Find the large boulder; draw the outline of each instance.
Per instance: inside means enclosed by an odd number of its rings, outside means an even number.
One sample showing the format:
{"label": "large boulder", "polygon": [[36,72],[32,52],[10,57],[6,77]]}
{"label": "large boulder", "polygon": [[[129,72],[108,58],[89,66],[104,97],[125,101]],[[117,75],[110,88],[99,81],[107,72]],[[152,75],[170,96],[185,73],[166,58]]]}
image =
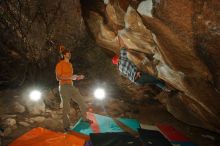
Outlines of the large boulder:
{"label": "large boulder", "polygon": [[10,127],[12,127],[16,126],[16,120],[12,118],[9,118],[5,120],[4,125],[6,125]]}
{"label": "large boulder", "polygon": [[25,111],[25,106],[24,106],[18,102],[17,101],[13,103],[13,109],[15,113],[24,113]]}
{"label": "large boulder", "polygon": [[26,103],[26,104],[28,112],[33,115],[39,115],[45,112],[45,105],[43,101],[44,100],[41,100],[36,102],[30,101]]}
{"label": "large boulder", "polygon": [[1,2],[1,13],[2,19],[0,27],[1,37],[0,41],[1,53],[1,60],[0,67],[5,69],[1,71],[1,79],[0,86],[5,87],[19,86],[25,83],[25,81],[34,81],[49,84],[55,83],[54,67],[59,58],[59,45],[64,45],[67,49],[73,50],[83,45],[87,35],[83,19],[81,15],[81,8],[79,0],[52,0],[41,0],[37,1],[24,1],[20,2],[16,1],[7,1]]}
{"label": "large boulder", "polygon": [[[185,1],[165,0],[155,1],[147,0],[134,3],[130,0],[126,2],[119,0],[119,4],[113,0],[106,5],[106,13],[111,15],[103,15],[94,11],[87,10],[96,17],[85,17],[89,29],[99,45],[116,53],[119,53],[119,48],[117,36],[120,36],[128,48],[133,50],[128,55],[131,60],[142,70],[147,72],[163,80],[178,91],[179,93],[167,95],[165,94],[158,95],[158,99],[166,106],[168,111],[178,119],[192,125],[198,126],[218,132],[220,132],[220,104],[219,99],[220,95],[219,88],[219,61],[216,59],[220,57],[220,51],[217,49],[219,45],[219,28],[220,22],[218,21],[220,16],[219,14],[220,2],[217,0],[207,2],[203,1]],[[103,27],[108,28],[108,33],[104,33],[104,29],[100,29]],[[149,63],[143,63],[145,59]]]}
{"label": "large boulder", "polygon": [[40,123],[44,122],[46,118],[42,116],[36,116],[38,117],[33,117],[29,119],[35,122]]}
{"label": "large boulder", "polygon": [[55,108],[59,108],[60,102],[61,104],[61,100],[58,89],[59,88],[55,88],[44,92],[43,96],[44,102],[46,106],[53,109]]}

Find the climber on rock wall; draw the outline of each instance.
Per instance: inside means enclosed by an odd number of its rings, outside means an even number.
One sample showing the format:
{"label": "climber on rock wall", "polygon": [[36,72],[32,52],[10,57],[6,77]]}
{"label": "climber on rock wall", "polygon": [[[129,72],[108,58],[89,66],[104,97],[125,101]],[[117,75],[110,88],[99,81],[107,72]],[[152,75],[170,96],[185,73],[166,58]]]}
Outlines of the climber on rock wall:
{"label": "climber on rock wall", "polygon": [[120,53],[119,57],[118,55],[113,56],[112,61],[113,64],[118,65],[118,68],[120,72],[121,73],[125,76],[131,81],[139,85],[153,84],[157,86],[163,90],[169,92],[171,91],[165,84],[164,82],[145,72],[141,71],[138,70],[136,65],[130,60],[129,60],[128,56],[129,50],[126,46],[123,41],[120,37],[118,37],[120,49]]}

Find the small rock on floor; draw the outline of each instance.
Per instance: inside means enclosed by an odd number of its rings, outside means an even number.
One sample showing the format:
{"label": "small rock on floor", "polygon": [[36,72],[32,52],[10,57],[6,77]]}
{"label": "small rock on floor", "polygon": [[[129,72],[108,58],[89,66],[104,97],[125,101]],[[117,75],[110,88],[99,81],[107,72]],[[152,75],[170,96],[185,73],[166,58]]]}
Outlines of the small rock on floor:
{"label": "small rock on floor", "polygon": [[7,118],[9,119],[5,120],[4,124],[5,122],[5,125],[12,127],[16,125],[16,120],[12,118]]}
{"label": "small rock on floor", "polygon": [[39,116],[35,117],[29,119],[39,123],[43,122],[45,119],[45,117]]}
{"label": "small rock on floor", "polygon": [[25,122],[19,122],[20,125],[25,127],[29,127],[31,125],[29,123]]}
{"label": "small rock on floor", "polygon": [[15,102],[13,106],[13,110],[17,113],[21,113],[25,112],[25,107],[18,102]]}

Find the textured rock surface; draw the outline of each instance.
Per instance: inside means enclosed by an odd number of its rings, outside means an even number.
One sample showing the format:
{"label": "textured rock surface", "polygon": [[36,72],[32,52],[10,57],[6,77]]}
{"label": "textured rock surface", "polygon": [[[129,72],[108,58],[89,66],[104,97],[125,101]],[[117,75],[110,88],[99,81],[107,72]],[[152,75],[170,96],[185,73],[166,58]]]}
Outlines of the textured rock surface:
{"label": "textured rock surface", "polygon": [[16,125],[16,120],[11,118],[8,118],[7,120],[6,118],[5,125],[12,127]]}
{"label": "textured rock surface", "polygon": [[18,102],[15,102],[13,106],[15,113],[21,113],[25,112],[25,107]]}
{"label": "textured rock surface", "polygon": [[121,36],[127,47],[133,50],[129,55],[133,58],[133,62],[138,65],[147,56],[151,63],[151,69],[146,65],[139,66],[142,70],[146,71],[163,80],[168,84],[180,91],[176,95],[171,95],[159,94],[158,98],[176,118],[193,125],[209,129],[215,131],[220,132],[220,111],[219,74],[219,62],[216,58],[220,58],[220,51],[218,50],[220,35],[219,36],[220,17],[219,13],[220,7],[220,3],[218,0],[206,1],[201,0],[197,1],[183,0],[178,1],[172,0],[167,0],[153,1],[149,0],[143,1],[136,1],[112,0],[107,4],[99,2],[90,5],[96,8],[91,9],[87,5],[91,4],[82,3],[84,6],[83,12],[90,15],[84,15],[87,25],[90,31],[99,45],[116,53],[119,51],[118,36]]}
{"label": "textured rock surface", "polygon": [[[0,68],[5,68],[0,70],[0,86],[5,88],[23,85],[23,83],[46,85],[50,84],[55,85],[56,81],[54,71],[55,64],[58,60],[58,45],[63,44],[68,48],[73,51],[73,63],[76,73],[81,73],[86,75],[86,79],[80,83],[76,82],[76,86],[80,86],[83,90],[82,94],[91,96],[94,87],[101,86],[106,88],[109,95],[119,97],[127,100],[129,102],[144,101],[147,99],[143,96],[147,92],[150,97],[156,96],[175,117],[189,124],[202,127],[214,131],[220,132],[220,95],[219,91],[220,87],[220,63],[218,60],[220,57],[219,45],[220,35],[219,18],[220,2],[216,0],[207,1],[203,0],[192,1],[188,0],[107,0],[103,1],[97,0],[90,1],[84,0],[53,0],[23,1],[5,0],[0,2],[0,11],[1,16],[0,23],[0,41]],[[158,95],[159,90],[151,87],[137,87],[124,78],[120,77],[118,73],[110,63],[110,57],[115,53],[119,53],[118,35],[122,38],[127,46],[132,50],[129,54],[129,58],[142,70],[147,72],[167,82],[166,83],[179,91],[179,93],[173,94],[162,93]],[[27,114],[22,108],[11,110],[17,97],[9,96],[0,102],[0,113],[9,115],[17,112],[21,114]],[[19,103],[24,106],[30,111],[36,107],[37,111],[33,110],[35,114],[45,114],[44,117],[52,114],[52,118],[60,118],[60,114],[55,113],[51,111],[47,111],[44,104],[36,105],[20,102],[20,98]],[[56,90],[45,94],[45,104],[52,109],[58,108],[60,99]],[[122,114],[132,117],[133,111],[122,111],[117,108],[113,108],[111,113],[119,116]],[[87,34],[84,22],[97,44],[103,48],[97,47]],[[33,123],[38,123],[28,118],[24,122]],[[81,10],[80,1],[82,5],[82,14],[85,20],[81,16]],[[50,120],[41,123],[50,123]],[[148,59],[149,63],[143,64]],[[10,95],[10,91],[4,95]],[[129,97],[135,98],[132,101]]]}
{"label": "textured rock surface", "polygon": [[41,116],[37,116],[37,117],[30,118],[30,120],[34,120],[32,121],[40,123],[43,122],[45,119],[45,117]]}
{"label": "textured rock surface", "polygon": [[29,123],[25,122],[21,122],[23,121],[19,122],[20,125],[25,127],[29,127],[31,125]]}
{"label": "textured rock surface", "polygon": [[[71,50],[78,48],[84,43],[86,34],[83,20],[81,16],[80,2],[77,0],[55,0],[23,1],[21,2],[13,0],[0,2],[0,16],[1,14],[0,27],[1,38],[0,45],[0,58],[1,62],[0,67],[5,69],[0,72],[0,87],[4,87],[22,85],[26,81],[32,82],[41,81],[46,83],[44,84],[50,84],[54,82],[54,67],[59,57],[58,56],[59,53],[58,46],[63,44]],[[44,81],[46,77],[48,80]]]}
{"label": "textured rock surface", "polygon": [[43,101],[34,102],[30,101],[29,100],[26,104],[28,112],[31,114],[36,115],[38,115],[44,112],[45,112],[45,105]]}

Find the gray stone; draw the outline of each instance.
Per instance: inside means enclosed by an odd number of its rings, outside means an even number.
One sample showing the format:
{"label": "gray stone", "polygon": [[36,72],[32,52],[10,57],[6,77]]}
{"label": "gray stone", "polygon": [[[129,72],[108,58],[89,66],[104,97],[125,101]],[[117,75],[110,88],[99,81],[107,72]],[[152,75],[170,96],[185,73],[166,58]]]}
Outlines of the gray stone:
{"label": "gray stone", "polygon": [[55,112],[52,112],[51,117],[57,119],[62,119],[63,114],[61,114],[57,112],[53,111]]}
{"label": "gray stone", "polygon": [[25,118],[25,122],[33,124],[35,121],[31,120],[33,119]]}
{"label": "gray stone", "polygon": [[49,128],[50,129],[55,129],[62,128],[63,124],[62,126],[62,121],[57,119],[58,120],[55,120],[51,118],[47,118],[44,122],[45,127]]}
{"label": "gray stone", "polygon": [[40,114],[45,112],[45,105],[43,101],[33,102],[31,101],[27,103],[27,108],[30,114],[35,115],[40,115]]}
{"label": "gray stone", "polygon": [[21,113],[25,112],[25,107],[18,102],[15,102],[13,105],[13,109],[15,112],[16,113]]}
{"label": "gray stone", "polygon": [[16,115],[1,115],[1,120],[4,120],[10,118],[16,118],[18,116]]}
{"label": "gray stone", "polygon": [[9,119],[6,119],[4,123],[6,123],[4,124],[11,127],[16,126],[16,120],[12,118],[7,118]]}
{"label": "gray stone", "polygon": [[31,125],[29,123],[25,122],[19,122],[19,125],[26,127],[29,127]]}
{"label": "gray stone", "polygon": [[31,118],[30,119],[36,122],[41,123],[45,120],[45,117],[39,116]]}
{"label": "gray stone", "polygon": [[51,115],[52,118],[59,118],[59,116],[56,112],[52,112]]}

